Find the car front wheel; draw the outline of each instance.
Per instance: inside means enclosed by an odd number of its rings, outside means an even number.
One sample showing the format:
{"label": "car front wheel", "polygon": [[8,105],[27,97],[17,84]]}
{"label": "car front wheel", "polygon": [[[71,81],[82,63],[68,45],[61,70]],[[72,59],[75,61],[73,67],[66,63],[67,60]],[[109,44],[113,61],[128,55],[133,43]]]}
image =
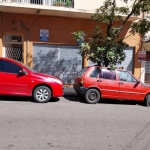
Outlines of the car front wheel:
{"label": "car front wheel", "polygon": [[148,94],[145,99],[144,104],[145,102],[145,106],[150,107],[150,94]]}
{"label": "car front wheel", "polygon": [[100,94],[98,90],[94,89],[91,89],[87,90],[85,96],[85,100],[88,102],[86,103],[92,104],[96,104],[100,99]]}
{"label": "car front wheel", "polygon": [[35,88],[33,92],[33,97],[35,101],[40,103],[44,103],[48,102],[51,98],[51,91],[48,87],[44,86],[39,86]]}

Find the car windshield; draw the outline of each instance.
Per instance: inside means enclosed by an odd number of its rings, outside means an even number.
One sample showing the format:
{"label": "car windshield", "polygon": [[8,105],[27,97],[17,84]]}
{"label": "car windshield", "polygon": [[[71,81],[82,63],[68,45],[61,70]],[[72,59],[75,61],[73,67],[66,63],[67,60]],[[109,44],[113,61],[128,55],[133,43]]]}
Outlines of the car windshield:
{"label": "car windshield", "polygon": [[86,67],[84,68],[80,71],[78,73],[78,77],[83,75],[84,73],[89,67]]}
{"label": "car windshield", "polygon": [[22,63],[22,62],[16,61],[26,68],[32,72],[34,72],[35,74],[36,71],[28,66]]}

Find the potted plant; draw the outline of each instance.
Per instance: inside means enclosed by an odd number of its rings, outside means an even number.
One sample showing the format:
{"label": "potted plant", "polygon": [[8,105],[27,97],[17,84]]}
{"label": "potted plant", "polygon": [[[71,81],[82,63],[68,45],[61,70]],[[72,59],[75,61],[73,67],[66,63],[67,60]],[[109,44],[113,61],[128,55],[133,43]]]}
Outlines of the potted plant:
{"label": "potted plant", "polygon": [[73,7],[73,1],[71,0],[66,0],[65,6],[68,7]]}
{"label": "potted plant", "polygon": [[53,5],[56,6],[64,6],[64,4],[62,0],[56,0]]}
{"label": "potted plant", "polygon": [[72,33],[73,37],[76,41],[77,45],[79,45],[84,42],[84,36],[87,34],[83,31],[76,31],[78,32],[74,32]]}

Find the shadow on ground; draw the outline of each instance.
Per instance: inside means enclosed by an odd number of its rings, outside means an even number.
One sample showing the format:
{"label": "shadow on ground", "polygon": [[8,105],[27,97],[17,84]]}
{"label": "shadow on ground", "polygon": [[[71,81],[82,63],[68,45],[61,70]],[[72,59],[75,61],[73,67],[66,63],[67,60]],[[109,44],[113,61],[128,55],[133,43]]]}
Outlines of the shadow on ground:
{"label": "shadow on ground", "polygon": [[[102,99],[97,103],[102,104],[111,104],[126,105],[137,105],[144,106],[143,102],[133,101],[123,101],[112,99]],[[71,96],[64,96],[65,99],[71,101],[79,102],[87,104],[89,104],[85,101],[84,97],[80,97],[76,96],[75,97]]]}
{"label": "shadow on ground", "polygon": [[[63,96],[66,100],[79,102],[87,104],[87,103],[84,98],[85,97],[79,97],[75,91],[72,87],[65,87],[64,90],[64,96]],[[126,105],[139,105],[144,106],[143,102],[133,101],[125,101],[121,100],[123,101],[112,99],[101,99],[99,103],[104,104],[111,104]]]}

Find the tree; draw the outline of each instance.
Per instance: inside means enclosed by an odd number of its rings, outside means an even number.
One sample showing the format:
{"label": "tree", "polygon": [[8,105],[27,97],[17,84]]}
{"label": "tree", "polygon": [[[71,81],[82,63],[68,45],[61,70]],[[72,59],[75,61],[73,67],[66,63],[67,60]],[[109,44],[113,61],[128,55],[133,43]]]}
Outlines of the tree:
{"label": "tree", "polygon": [[[133,3],[132,7],[130,8],[127,6],[123,6],[119,7],[116,4],[116,0],[105,0],[103,4],[100,8],[99,7],[91,18],[96,21],[103,23],[107,30],[103,31],[101,27],[101,26],[98,25],[94,27],[91,37],[85,42],[80,43],[80,48],[79,53],[82,56],[86,56],[93,62],[99,64],[97,65],[106,66],[110,66],[113,70],[117,64],[121,64],[121,62],[125,60],[125,54],[123,50],[128,47],[128,44],[124,42],[124,38],[120,38],[120,33],[123,28],[124,27],[131,16],[139,16],[143,13],[150,13],[150,0],[121,0],[127,5],[129,1]],[[146,18],[142,18],[132,23],[130,27],[130,35],[134,35],[137,33],[139,33],[141,37],[147,32],[150,30],[150,21]],[[85,36],[87,34],[83,31],[79,31],[77,32],[73,32],[73,38],[77,40],[78,42],[81,38],[81,35],[83,32]]]}

